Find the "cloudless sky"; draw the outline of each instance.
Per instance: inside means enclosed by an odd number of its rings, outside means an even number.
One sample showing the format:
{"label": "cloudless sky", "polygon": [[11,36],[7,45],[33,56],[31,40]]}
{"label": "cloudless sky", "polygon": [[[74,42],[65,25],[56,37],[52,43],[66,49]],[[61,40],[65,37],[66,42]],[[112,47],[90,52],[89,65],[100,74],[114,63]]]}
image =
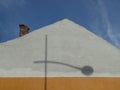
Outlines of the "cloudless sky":
{"label": "cloudless sky", "polygon": [[92,32],[106,40],[117,47],[120,48],[120,29],[119,31],[120,25],[120,0],[0,0],[0,41],[1,43],[18,37],[19,35],[19,24],[22,23],[23,23],[29,26],[30,28],[30,32],[32,31],[40,28],[53,23],[60,20],[67,18],[73,21],[78,24],[83,26]]}

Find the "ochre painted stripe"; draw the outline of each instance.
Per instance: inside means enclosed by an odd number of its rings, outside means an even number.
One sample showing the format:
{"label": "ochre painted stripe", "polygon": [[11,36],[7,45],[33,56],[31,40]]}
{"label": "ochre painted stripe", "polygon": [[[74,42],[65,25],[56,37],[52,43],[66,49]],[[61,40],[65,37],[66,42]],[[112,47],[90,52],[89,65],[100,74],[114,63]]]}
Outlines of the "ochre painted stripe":
{"label": "ochre painted stripe", "polygon": [[[78,77],[68,78],[60,77],[62,78],[48,78],[47,81],[47,90],[120,90],[120,78],[102,78],[98,77],[94,78],[95,77],[89,78],[85,77],[79,78]],[[44,78],[0,78],[0,90],[44,90]]]}

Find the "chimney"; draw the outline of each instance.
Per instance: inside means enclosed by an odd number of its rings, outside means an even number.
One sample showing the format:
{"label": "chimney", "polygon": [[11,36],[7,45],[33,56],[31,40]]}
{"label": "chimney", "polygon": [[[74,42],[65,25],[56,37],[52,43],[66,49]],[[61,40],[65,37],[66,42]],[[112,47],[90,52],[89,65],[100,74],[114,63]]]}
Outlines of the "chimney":
{"label": "chimney", "polygon": [[20,37],[25,35],[29,33],[29,27],[23,24],[19,24],[20,29],[19,36]]}

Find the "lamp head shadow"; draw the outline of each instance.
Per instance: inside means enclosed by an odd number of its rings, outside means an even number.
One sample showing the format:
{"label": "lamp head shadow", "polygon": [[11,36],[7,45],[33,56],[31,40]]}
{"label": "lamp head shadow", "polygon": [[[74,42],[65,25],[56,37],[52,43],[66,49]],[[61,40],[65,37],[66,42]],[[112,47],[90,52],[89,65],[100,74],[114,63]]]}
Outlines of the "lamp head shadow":
{"label": "lamp head shadow", "polygon": [[83,74],[88,76],[93,74],[94,70],[91,66],[85,66],[81,68],[81,71]]}

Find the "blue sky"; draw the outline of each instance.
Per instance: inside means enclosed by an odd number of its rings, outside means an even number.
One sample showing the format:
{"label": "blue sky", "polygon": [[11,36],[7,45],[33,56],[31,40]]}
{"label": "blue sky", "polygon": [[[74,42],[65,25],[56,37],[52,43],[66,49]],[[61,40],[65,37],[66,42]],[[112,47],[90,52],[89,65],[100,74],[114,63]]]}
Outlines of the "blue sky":
{"label": "blue sky", "polygon": [[54,22],[58,21],[62,19],[67,18],[81,25],[90,30],[90,31],[103,38],[117,47],[120,48],[120,29],[119,31],[120,25],[120,10],[119,12],[120,6],[120,0],[0,0],[0,42],[4,42],[18,37],[19,31],[19,24],[22,23],[23,23],[29,26],[30,28],[30,32],[37,29],[50,24]]}

